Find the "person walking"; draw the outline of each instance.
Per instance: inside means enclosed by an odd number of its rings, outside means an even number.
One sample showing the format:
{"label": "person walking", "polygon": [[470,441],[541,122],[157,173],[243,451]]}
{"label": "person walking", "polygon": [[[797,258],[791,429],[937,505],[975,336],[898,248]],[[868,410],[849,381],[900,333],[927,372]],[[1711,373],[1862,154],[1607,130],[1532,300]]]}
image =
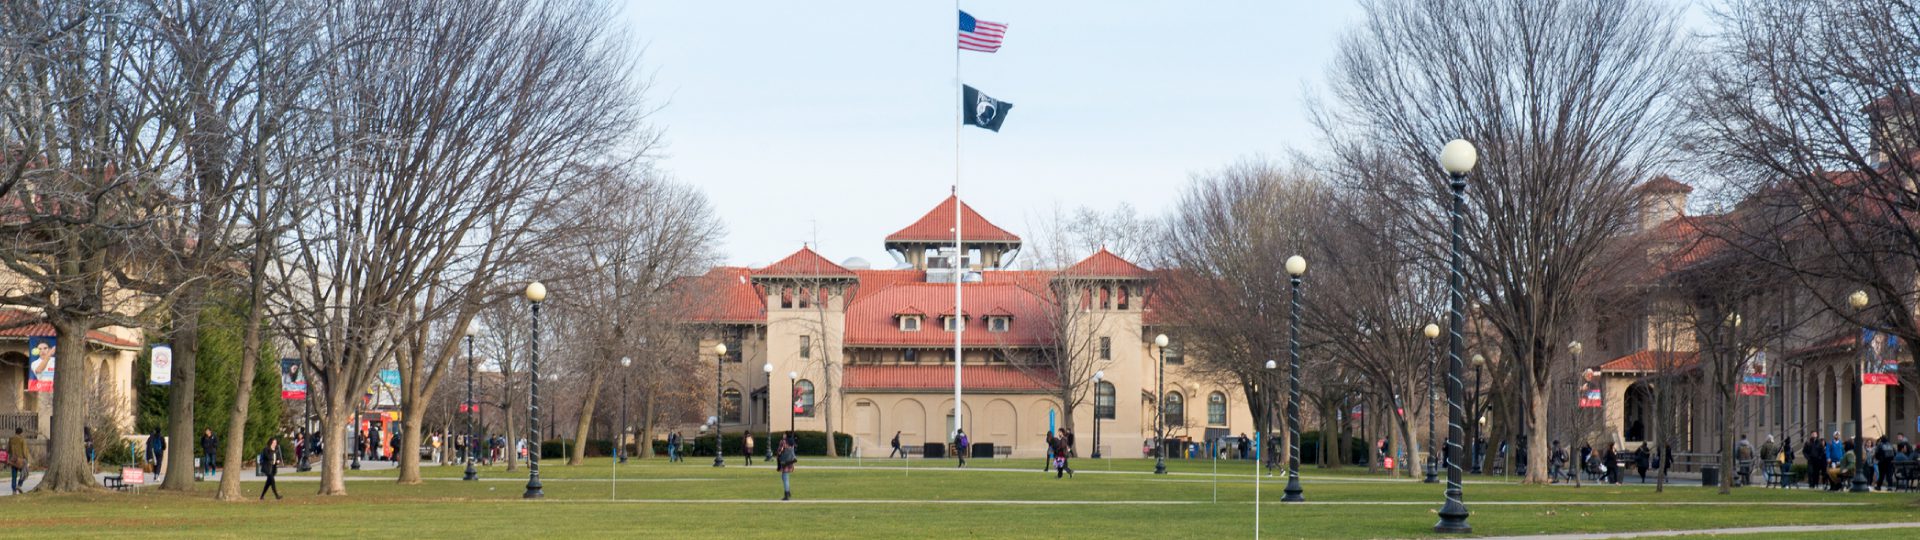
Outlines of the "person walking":
{"label": "person walking", "polygon": [[7,447],[8,453],[6,463],[10,470],[10,486],[13,494],[22,493],[22,487],[32,464],[32,457],[21,427],[16,427],[13,434],[9,439]]}
{"label": "person walking", "polygon": [[1046,451],[1045,459],[1043,461],[1043,473],[1051,470],[1057,455],[1056,448],[1058,447],[1057,442],[1057,438],[1054,432],[1050,431],[1045,433],[1044,444]]}
{"label": "person walking", "polygon": [[953,442],[958,460],[958,467],[964,467],[966,463],[966,456],[970,441],[963,429],[957,429],[955,438]]}
{"label": "person walking", "polygon": [[755,446],[753,433],[749,430],[744,432],[743,438],[744,458],[744,465],[750,466],[754,451]]}
{"label": "person walking", "polygon": [[1633,458],[1635,467],[1642,484],[1648,483],[1646,474],[1651,458],[1651,452],[1644,441],[1634,453]]}
{"label": "person walking", "polygon": [[164,474],[162,468],[166,447],[166,440],[160,428],[156,427],[146,442],[146,461],[153,466],[153,472],[156,477]]}
{"label": "person walking", "polygon": [[790,475],[793,471],[798,459],[790,436],[780,440],[777,461],[777,469],[780,474],[783,490],[782,502],[791,499]]}
{"label": "person walking", "polygon": [[1056,473],[1056,479],[1061,478],[1063,474],[1067,477],[1072,477],[1073,473],[1069,463],[1069,439],[1066,435],[1065,428],[1061,428],[1061,435],[1052,438],[1053,444],[1054,466]]}
{"label": "person walking", "polygon": [[200,440],[200,447],[202,455],[200,468],[203,476],[210,476],[215,473],[216,469],[215,458],[218,448],[218,439],[210,429],[203,429],[203,435]]}
{"label": "person walking", "polygon": [[676,430],[670,433],[668,437],[667,445],[670,462],[676,462],[680,461],[678,453],[680,444],[680,436]]}
{"label": "person walking", "polygon": [[907,457],[901,444],[901,432],[896,430],[896,433],[891,440],[891,449],[888,457],[891,458],[897,453],[902,459]]}
{"label": "person walking", "polygon": [[1808,433],[1808,437],[1803,444],[1801,452],[1807,463],[1807,471],[1806,478],[1809,488],[1817,488],[1823,486],[1826,475],[1824,473],[1827,469],[1826,456],[1823,443],[1816,430]]}
{"label": "person walking", "polygon": [[278,467],[281,463],[279,438],[271,438],[267,446],[258,457],[259,474],[264,478],[265,483],[259,497],[263,501],[265,496],[270,489],[277,500],[283,498],[278,491],[276,479]]}

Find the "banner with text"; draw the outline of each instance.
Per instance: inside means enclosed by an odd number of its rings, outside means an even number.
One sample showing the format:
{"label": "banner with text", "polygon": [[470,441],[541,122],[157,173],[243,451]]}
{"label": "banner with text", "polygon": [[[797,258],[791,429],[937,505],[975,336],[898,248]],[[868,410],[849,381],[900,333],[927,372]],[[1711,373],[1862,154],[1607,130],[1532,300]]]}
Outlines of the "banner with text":
{"label": "banner with text", "polygon": [[1863,366],[1861,378],[1862,384],[1873,385],[1898,385],[1897,374],[1898,351],[1901,344],[1898,337],[1888,333],[1875,331],[1871,329],[1863,329],[1862,340],[1864,344],[1865,356],[1862,360]]}
{"label": "banner with text", "polygon": [[308,389],[301,360],[296,358],[282,358],[279,363],[280,369],[281,392],[283,400],[301,400],[307,398]]}
{"label": "banner with text", "polygon": [[1737,390],[1739,395],[1746,396],[1766,396],[1769,376],[1766,353],[1762,351],[1755,351],[1745,362],[1742,372],[1742,378]]}
{"label": "banner with text", "polygon": [[54,383],[57,364],[56,338],[50,337],[29,337],[28,342],[28,359],[29,363],[28,380],[28,392],[52,392],[54,388]]}
{"label": "banner with text", "polygon": [[170,385],[173,359],[171,347],[163,344],[153,346],[150,350],[150,369],[149,384],[154,385]]}

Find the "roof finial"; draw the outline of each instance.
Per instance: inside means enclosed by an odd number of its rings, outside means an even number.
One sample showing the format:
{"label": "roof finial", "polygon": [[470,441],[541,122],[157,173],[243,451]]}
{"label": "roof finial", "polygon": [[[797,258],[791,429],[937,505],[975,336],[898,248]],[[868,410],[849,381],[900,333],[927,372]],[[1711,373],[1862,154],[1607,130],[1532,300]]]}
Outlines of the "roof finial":
{"label": "roof finial", "polygon": [[950,194],[954,196],[957,196],[957,184],[955,185],[950,186]]}

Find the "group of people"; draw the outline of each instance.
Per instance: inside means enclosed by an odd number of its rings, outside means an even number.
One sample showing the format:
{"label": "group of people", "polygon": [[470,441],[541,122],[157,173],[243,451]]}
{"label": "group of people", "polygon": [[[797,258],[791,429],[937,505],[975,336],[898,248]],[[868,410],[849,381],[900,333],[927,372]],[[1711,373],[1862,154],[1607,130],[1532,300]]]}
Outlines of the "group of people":
{"label": "group of people", "polygon": [[[1845,439],[1836,431],[1823,441],[1818,432],[1811,432],[1803,442],[1799,454],[1806,459],[1809,473],[1806,479],[1808,487],[1825,487],[1832,492],[1846,489],[1857,472],[1863,473],[1873,490],[1887,490],[1895,488],[1896,464],[1911,463],[1920,458],[1913,444],[1903,435],[1880,438],[1865,445],[1872,452],[1863,460],[1861,450],[1855,447],[1852,440]],[[1785,465],[1791,468],[1794,452],[1784,447],[1779,451]],[[1763,447],[1763,455],[1771,455]],[[1823,474],[1811,473],[1822,470]]]}
{"label": "group of people", "polygon": [[1583,443],[1578,452],[1577,463],[1569,461],[1574,458],[1558,439],[1550,443],[1549,464],[1549,477],[1554,484],[1566,480],[1578,482],[1578,475],[1583,471],[1596,476],[1605,484],[1622,484],[1626,468],[1630,466],[1635,469],[1641,481],[1646,483],[1649,468],[1657,470],[1664,466],[1670,467],[1672,462],[1672,447],[1668,444],[1660,456],[1655,456],[1644,441],[1638,448],[1623,455],[1617,451],[1614,443],[1606,443],[1598,451],[1590,444]]}
{"label": "group of people", "polygon": [[1046,442],[1050,458],[1043,467],[1043,472],[1048,471],[1047,466],[1051,466],[1056,473],[1056,478],[1061,478],[1063,474],[1067,477],[1072,477],[1073,473],[1068,460],[1074,440],[1074,435],[1070,429],[1062,427],[1053,432],[1049,432],[1046,437]]}

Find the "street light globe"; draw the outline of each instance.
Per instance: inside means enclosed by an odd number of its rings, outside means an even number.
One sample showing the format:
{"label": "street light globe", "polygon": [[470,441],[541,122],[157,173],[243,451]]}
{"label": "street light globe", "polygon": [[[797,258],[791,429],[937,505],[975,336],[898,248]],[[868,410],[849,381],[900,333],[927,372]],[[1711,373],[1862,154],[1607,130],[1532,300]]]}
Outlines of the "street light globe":
{"label": "street light globe", "polygon": [[724,356],[727,354],[728,350],[727,346],[723,343],[717,344],[712,348],[717,356]]}
{"label": "street light globe", "polygon": [[1856,290],[1849,295],[1848,300],[1848,304],[1855,309],[1862,309],[1866,307],[1870,300],[1868,294],[1863,290]]}
{"label": "street light globe", "polygon": [[773,372],[774,368],[770,363],[763,364],[763,372],[769,374],[769,375]]}
{"label": "street light globe", "polygon": [[302,339],[303,345],[307,348],[312,348],[317,346],[317,339],[310,337],[306,337]]}
{"label": "street light globe", "polygon": [[1423,330],[1425,336],[1430,339],[1436,339],[1440,333],[1440,329],[1436,324],[1428,323]]}
{"label": "street light globe", "polygon": [[1096,382],[1102,380],[1104,377],[1104,370],[1100,370],[1095,373],[1093,377]]}
{"label": "street light globe", "polygon": [[1295,277],[1303,276],[1306,271],[1306,260],[1297,254],[1288,258],[1285,263],[1285,268],[1288,274]]}
{"label": "street light globe", "polygon": [[1472,143],[1462,139],[1453,139],[1444,146],[1440,156],[1440,162],[1444,170],[1452,175],[1464,175],[1470,172],[1475,166],[1477,162],[1477,150]]}
{"label": "street light globe", "polygon": [[1471,359],[1471,363],[1478,365],[1485,363],[1485,357],[1480,354],[1475,354]]}
{"label": "street light globe", "polygon": [[1582,353],[1583,349],[1583,344],[1578,341],[1572,341],[1568,346],[1568,351],[1574,355],[1578,355]]}
{"label": "street light globe", "polygon": [[789,374],[790,379],[797,379],[798,375],[797,371],[790,371]]}
{"label": "street light globe", "polygon": [[1164,334],[1160,334],[1155,336],[1154,340],[1154,344],[1158,347],[1165,348],[1169,343],[1169,338]]}
{"label": "street light globe", "polygon": [[527,284],[524,293],[525,298],[531,302],[538,303],[544,301],[547,295],[547,288],[540,282],[534,281]]}
{"label": "street light globe", "polygon": [[1271,370],[1276,369],[1278,365],[1276,361],[1270,359],[1265,362],[1265,368]]}
{"label": "street light globe", "polygon": [[620,364],[624,367],[630,367],[632,362],[631,357],[621,357]]}
{"label": "street light globe", "polygon": [[464,329],[464,335],[467,337],[476,337],[479,333],[477,326],[477,324],[471,323]]}

